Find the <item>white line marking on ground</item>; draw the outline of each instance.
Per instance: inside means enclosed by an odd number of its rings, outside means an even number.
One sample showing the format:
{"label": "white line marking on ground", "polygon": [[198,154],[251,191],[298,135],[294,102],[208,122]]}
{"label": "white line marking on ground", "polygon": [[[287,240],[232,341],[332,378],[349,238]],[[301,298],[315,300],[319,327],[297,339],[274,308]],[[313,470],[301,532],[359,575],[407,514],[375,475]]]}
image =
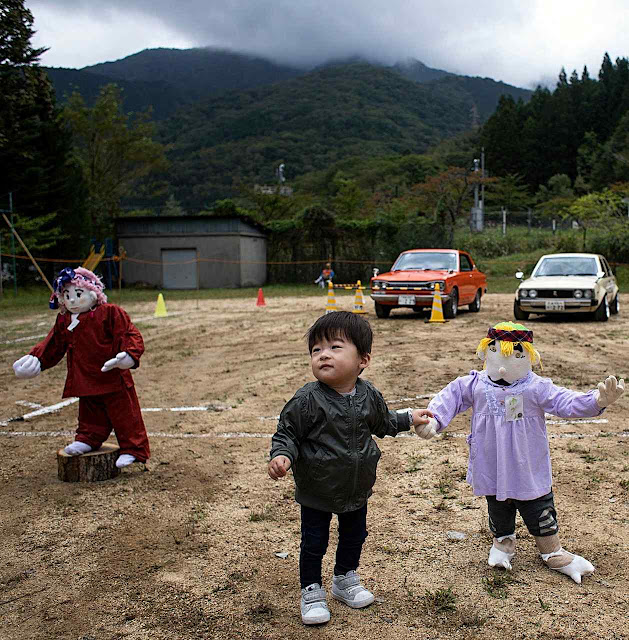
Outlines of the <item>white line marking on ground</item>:
{"label": "white line marking on ground", "polygon": [[44,334],[33,335],[31,336],[27,336],[11,340],[7,340],[2,342],[1,344],[12,344],[40,338],[45,336],[48,335],[44,333]]}
{"label": "white line marking on ground", "polygon": [[[185,439],[207,439],[211,438],[222,439],[247,438],[271,438],[273,434],[267,433],[230,432],[218,433],[182,433],[148,432],[148,436],[154,438]],[[570,433],[564,434],[548,434],[549,439],[577,439],[601,437],[614,437],[629,438],[629,432],[624,432],[616,433],[599,431],[595,433],[589,434]],[[75,433],[71,431],[52,431],[30,432],[18,431],[6,432],[0,431],[0,436],[15,437],[51,437],[71,436]],[[460,433],[448,433],[449,437],[462,438],[467,437],[468,433]],[[416,437],[414,433],[408,432],[399,433],[397,437]]]}
{"label": "white line marking on ground", "polygon": [[14,403],[21,406],[25,406],[34,409],[41,408],[44,406],[42,405],[37,403],[21,400],[19,400]]}

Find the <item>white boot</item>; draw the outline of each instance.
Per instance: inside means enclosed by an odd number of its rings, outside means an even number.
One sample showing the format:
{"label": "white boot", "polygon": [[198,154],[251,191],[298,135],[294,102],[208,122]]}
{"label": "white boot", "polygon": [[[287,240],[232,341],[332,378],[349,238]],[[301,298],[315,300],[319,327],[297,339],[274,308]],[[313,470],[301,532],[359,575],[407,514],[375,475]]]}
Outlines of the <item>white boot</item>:
{"label": "white boot", "polygon": [[506,536],[502,536],[498,538],[494,538],[493,544],[489,553],[488,564],[492,567],[501,567],[510,570],[512,569],[511,560],[515,555],[515,546],[516,534],[511,534]]}
{"label": "white boot", "polygon": [[558,534],[545,537],[535,537],[536,544],[543,560],[549,568],[569,576],[576,584],[581,584],[583,576],[591,575],[595,569],[591,563],[581,556],[570,553],[562,548]]}
{"label": "white boot", "polygon": [[118,457],[115,464],[119,468],[123,468],[131,464],[137,460],[133,455],[127,454],[123,454]]}
{"label": "white boot", "polygon": [[[542,558],[549,568],[569,576],[576,584],[581,584],[582,580],[582,576],[588,576],[594,573],[595,569],[593,565],[587,560],[581,556],[568,552],[561,547],[559,550],[548,554],[540,554]],[[552,558],[558,558],[560,562],[565,562],[572,556],[572,561],[562,566],[552,566],[553,561]]]}
{"label": "white boot", "polygon": [[92,450],[91,446],[85,443],[79,441],[75,441],[69,445],[64,448],[64,451],[67,455],[74,456],[80,455],[88,452]]}

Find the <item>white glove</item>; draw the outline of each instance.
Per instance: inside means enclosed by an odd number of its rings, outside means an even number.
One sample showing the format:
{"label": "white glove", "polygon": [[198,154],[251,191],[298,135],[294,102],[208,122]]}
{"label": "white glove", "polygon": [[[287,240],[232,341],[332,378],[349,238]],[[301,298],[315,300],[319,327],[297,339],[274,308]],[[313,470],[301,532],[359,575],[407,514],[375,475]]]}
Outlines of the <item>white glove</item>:
{"label": "white glove", "polygon": [[438,423],[435,418],[430,418],[428,423],[415,426],[415,431],[418,436],[424,439],[429,439],[437,434]]}
{"label": "white glove", "polygon": [[13,367],[16,377],[21,378],[32,378],[38,375],[41,371],[41,364],[39,359],[32,355],[25,355],[13,363]]}
{"label": "white glove", "polygon": [[610,405],[619,399],[624,392],[624,380],[620,379],[618,382],[615,376],[609,376],[605,381],[598,384],[595,393],[597,403],[600,408],[604,408]]}
{"label": "white glove", "polygon": [[134,366],[135,362],[132,357],[127,354],[127,352],[121,352],[116,355],[116,357],[107,361],[106,361],[101,369],[102,372],[106,372],[114,368],[124,369],[128,369]]}

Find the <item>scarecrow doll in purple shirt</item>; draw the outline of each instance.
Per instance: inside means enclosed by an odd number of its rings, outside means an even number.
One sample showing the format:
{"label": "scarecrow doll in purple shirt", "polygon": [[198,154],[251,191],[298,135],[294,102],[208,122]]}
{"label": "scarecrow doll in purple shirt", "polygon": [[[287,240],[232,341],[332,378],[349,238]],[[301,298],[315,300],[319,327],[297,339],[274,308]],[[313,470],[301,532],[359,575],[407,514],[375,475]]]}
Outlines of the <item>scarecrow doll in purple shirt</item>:
{"label": "scarecrow doll in purple shirt", "polygon": [[467,439],[469,450],[467,482],[472,485],[474,494],[486,497],[490,528],[494,537],[488,560],[490,566],[511,569],[511,561],[515,554],[515,518],[518,510],[530,534],[534,536],[540,555],[548,567],[569,576],[577,583],[581,583],[581,577],[594,573],[594,567],[588,560],[563,549],[560,542],[552,489],[551,461],[545,421],[545,413],[564,418],[581,418],[597,416],[624,393],[624,381],[611,376],[587,393],[576,392],[554,385],[550,379],[541,377],[532,372],[532,366],[540,361],[540,355],[533,345],[533,333],[520,324],[504,322],[489,329],[487,336],[480,341],[476,352],[485,364],[483,371],[474,371],[451,382],[433,398],[427,407],[434,415],[429,424],[416,427],[419,436],[428,438],[444,429],[457,414],[472,408],[471,431]]}

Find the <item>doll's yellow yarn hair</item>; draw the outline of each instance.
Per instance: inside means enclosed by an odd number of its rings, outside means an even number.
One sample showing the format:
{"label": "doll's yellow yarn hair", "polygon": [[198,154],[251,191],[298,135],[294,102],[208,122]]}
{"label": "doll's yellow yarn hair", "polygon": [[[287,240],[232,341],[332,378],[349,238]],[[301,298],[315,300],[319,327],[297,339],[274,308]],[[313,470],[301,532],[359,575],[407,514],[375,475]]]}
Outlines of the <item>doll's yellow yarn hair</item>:
{"label": "doll's yellow yarn hair", "polygon": [[[483,338],[478,345],[476,352],[479,355],[486,352],[489,345],[493,341],[498,340],[500,344],[501,355],[507,357],[512,356],[515,344],[520,344],[529,357],[533,366],[538,362],[543,371],[540,353],[532,346],[532,332],[522,325],[510,322],[501,322],[493,327],[494,333],[500,333],[505,332],[503,338],[492,336]],[[518,340],[517,338],[525,334],[530,334],[530,340]]]}

